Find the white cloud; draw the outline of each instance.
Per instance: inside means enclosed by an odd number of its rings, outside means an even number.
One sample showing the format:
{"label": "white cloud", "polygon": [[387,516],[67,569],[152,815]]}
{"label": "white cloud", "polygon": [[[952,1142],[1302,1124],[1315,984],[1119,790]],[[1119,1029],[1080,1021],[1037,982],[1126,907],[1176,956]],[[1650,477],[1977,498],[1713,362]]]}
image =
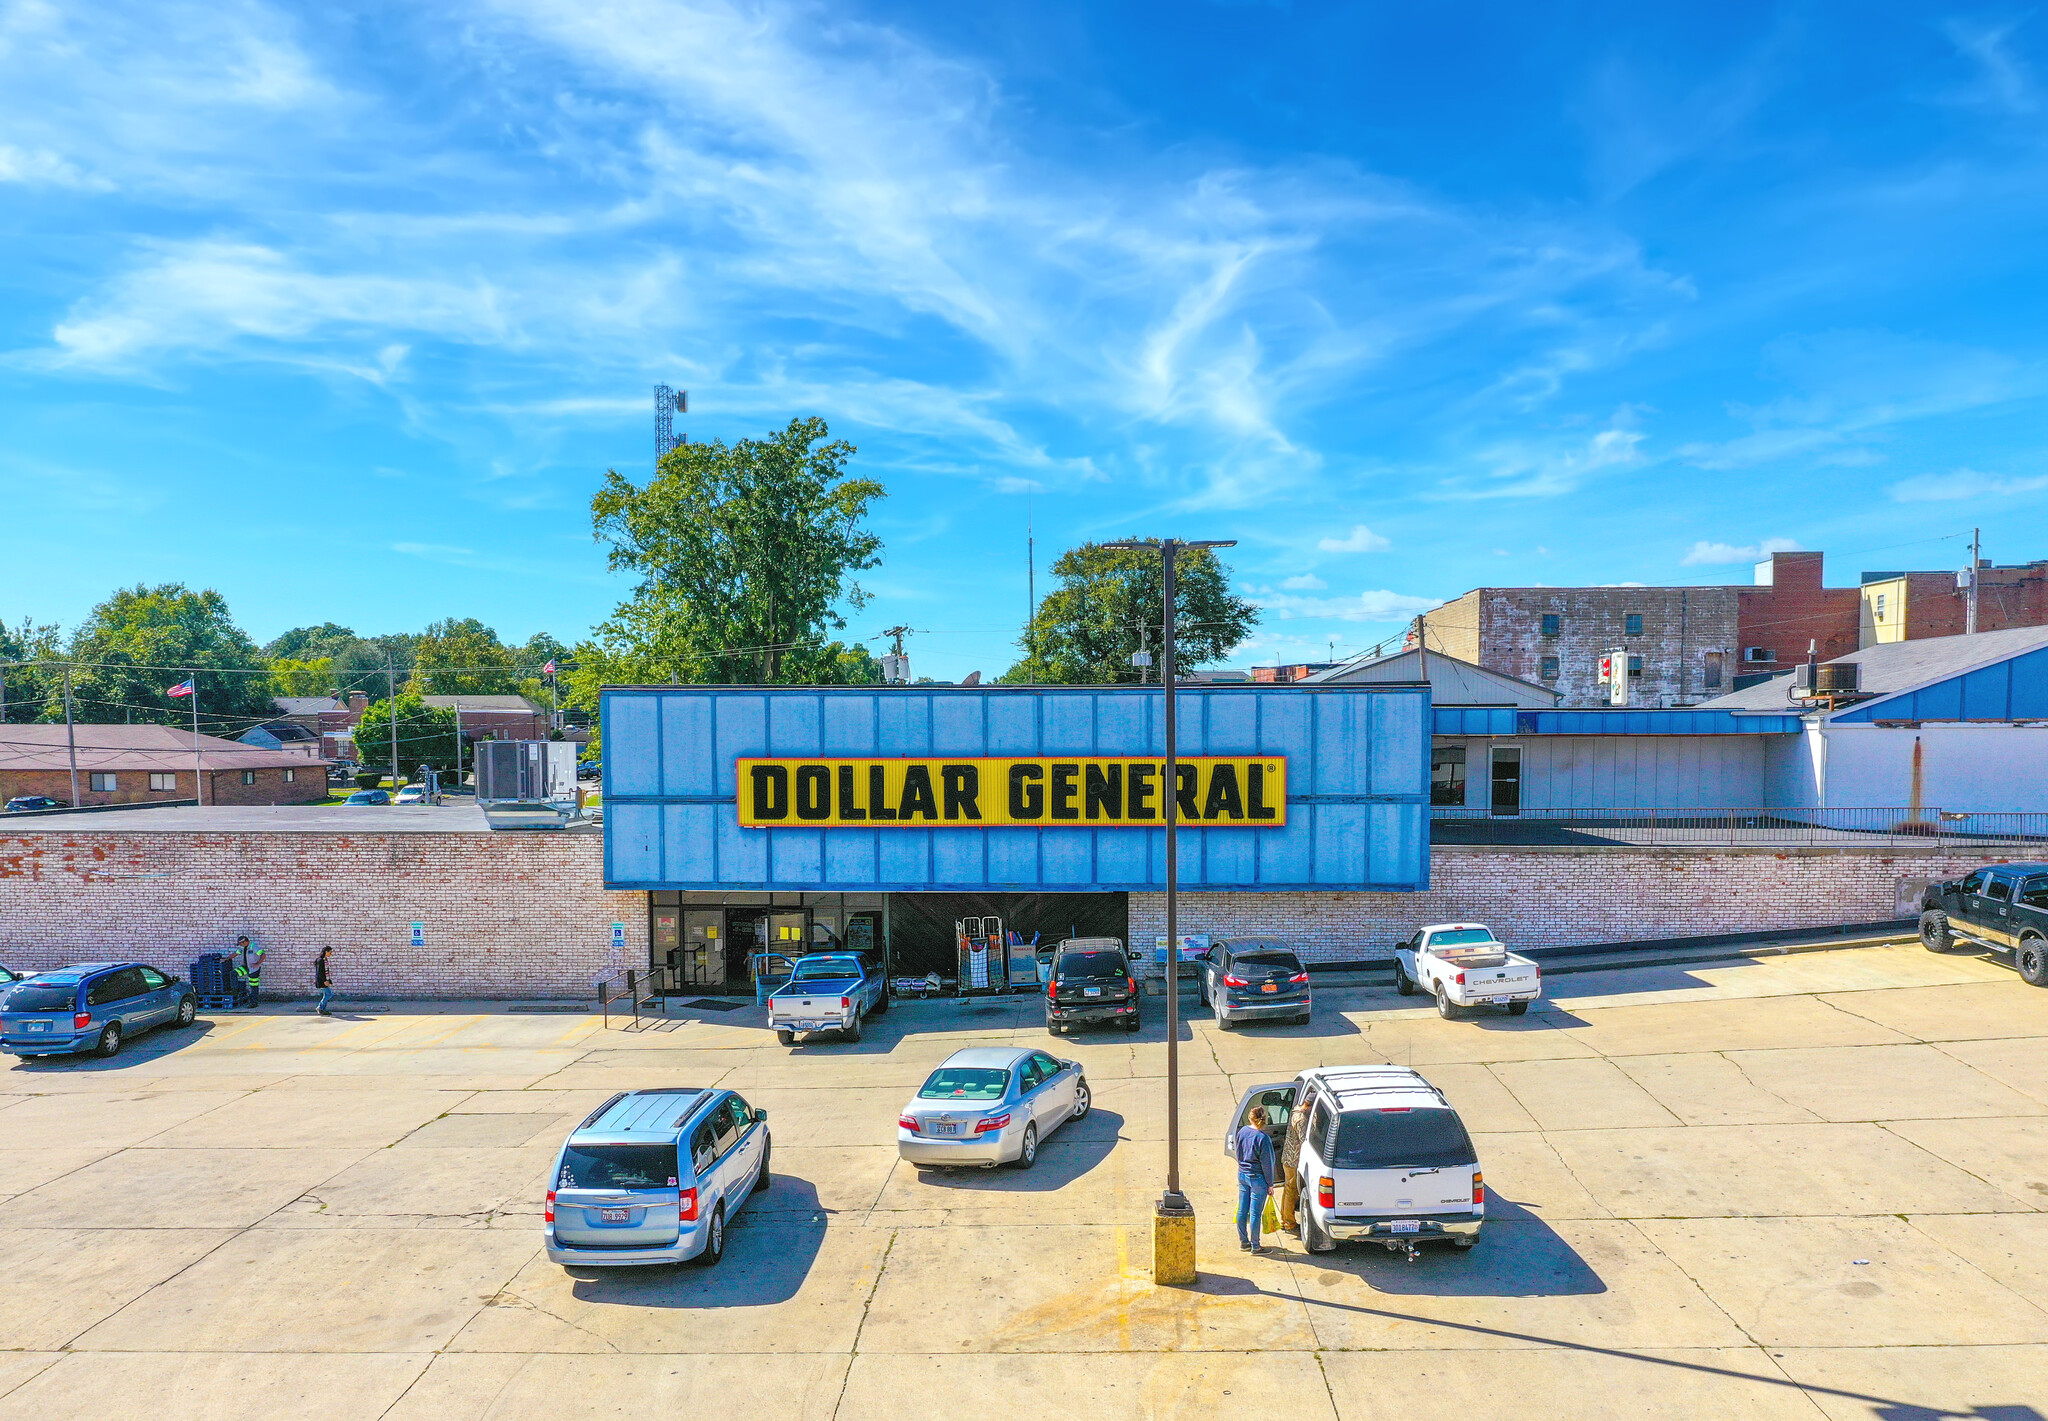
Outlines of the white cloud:
{"label": "white cloud", "polygon": [[1915,476],[1890,485],[1889,494],[1896,502],[1947,502],[1978,498],[2023,495],[2048,488],[2048,476],[2009,477],[1960,467],[1950,473]]}
{"label": "white cloud", "polygon": [[1288,591],[1317,591],[1326,590],[1329,585],[1313,574],[1304,573],[1283,580],[1280,584],[1281,588]]}
{"label": "white cloud", "polygon": [[1341,538],[1326,537],[1318,541],[1317,548],[1323,552],[1343,553],[1361,553],[1385,550],[1391,546],[1389,540],[1370,529],[1366,524],[1356,524],[1349,534]]}
{"label": "white cloud", "polygon": [[1711,566],[1761,562],[1776,552],[1798,550],[1800,545],[1796,540],[1780,537],[1762,539],[1758,545],[1739,546],[1721,542],[1697,541],[1681,559],[1682,566]]}
{"label": "white cloud", "polygon": [[1402,620],[1442,605],[1442,599],[1405,595],[1382,589],[1365,591],[1350,597],[1319,598],[1254,589],[1252,598],[1260,607],[1275,613],[1283,620],[1319,618],[1348,622],[1385,622]]}
{"label": "white cloud", "polygon": [[1635,427],[1637,410],[1626,404],[1616,410],[1603,427],[1589,436],[1547,440],[1519,439],[1500,442],[1480,451],[1476,461],[1486,467],[1482,473],[1455,476],[1443,482],[1437,492],[1440,497],[1466,499],[1501,497],[1556,497],[1576,491],[1586,480],[1602,472],[1636,466],[1645,460],[1640,447],[1646,435]]}
{"label": "white cloud", "polygon": [[49,150],[26,150],[0,143],[0,182],[14,182],[101,191],[110,190],[113,185],[105,179],[83,173],[72,163]]}

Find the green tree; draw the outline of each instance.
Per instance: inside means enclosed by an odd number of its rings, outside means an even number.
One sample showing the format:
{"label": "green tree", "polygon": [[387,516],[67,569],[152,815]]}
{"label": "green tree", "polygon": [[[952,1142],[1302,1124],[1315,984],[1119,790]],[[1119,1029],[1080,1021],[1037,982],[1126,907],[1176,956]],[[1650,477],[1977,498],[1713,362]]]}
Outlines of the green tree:
{"label": "green tree", "polygon": [[802,684],[840,675],[841,648],[826,643],[827,632],[845,627],[838,606],[863,606],[866,596],[849,575],[878,565],[881,541],[861,525],[873,503],[887,494],[879,482],[846,474],[855,447],[845,441],[825,442],[830,432],[822,419],[800,418],[765,439],[682,444],[665,456],[644,487],[610,471],[592,503],[594,535],[609,546],[609,566],[641,577],[633,597],[576,649],[579,704],[595,705],[589,688],[614,680]]}
{"label": "green tree", "polygon": [[431,623],[414,648],[414,670],[408,688],[421,695],[510,694],[515,690],[514,654],[502,644],[494,631],[475,618],[451,619]]}
{"label": "green tree", "polygon": [[332,653],[337,684],[344,689],[361,689],[373,694],[386,690],[386,664],[394,668],[398,683],[403,686],[413,674],[417,646],[421,638],[415,634],[399,633],[372,637],[357,638],[341,645]]}
{"label": "green tree", "polygon": [[[414,778],[422,763],[440,771],[452,771],[457,761],[457,723],[454,709],[426,707],[419,692],[402,691],[397,700],[399,775]],[[368,768],[389,767],[392,703],[387,699],[372,701],[353,733],[359,762]],[[468,750],[463,750],[464,765],[468,763]]]}
{"label": "green tree", "polygon": [[195,670],[201,731],[231,738],[272,715],[270,683],[260,650],[232,619],[225,599],[215,590],[196,592],[176,583],[122,589],[94,609],[72,638],[71,657],[78,664],[74,679],[74,699],[80,721],[190,724],[191,702],[167,697],[166,690]]}
{"label": "green tree", "polygon": [[308,660],[334,656],[345,647],[359,639],[353,630],[330,621],[319,625],[295,628],[282,633],[263,648],[264,655],[272,659]]}
{"label": "green tree", "polygon": [[[1155,552],[1111,549],[1092,542],[1066,552],[1052,567],[1059,584],[1043,601],[1020,643],[1026,655],[1000,679],[1013,683],[1116,684],[1159,679],[1163,593],[1161,560]],[[1229,570],[1211,549],[1184,550],[1176,559],[1176,658],[1183,671],[1222,660],[1250,633],[1260,618],[1259,608],[1229,591]],[[1155,665],[1144,672],[1130,664],[1130,656],[1142,649],[1152,652]]]}
{"label": "green tree", "polygon": [[269,662],[271,694],[283,697],[315,697],[329,694],[336,686],[332,656],[309,659],[277,658]]}
{"label": "green tree", "polygon": [[63,657],[59,629],[55,624],[38,624],[26,616],[16,628],[0,622],[0,704],[0,723],[30,723],[40,720],[62,719],[61,676],[55,667],[27,663],[49,662]]}

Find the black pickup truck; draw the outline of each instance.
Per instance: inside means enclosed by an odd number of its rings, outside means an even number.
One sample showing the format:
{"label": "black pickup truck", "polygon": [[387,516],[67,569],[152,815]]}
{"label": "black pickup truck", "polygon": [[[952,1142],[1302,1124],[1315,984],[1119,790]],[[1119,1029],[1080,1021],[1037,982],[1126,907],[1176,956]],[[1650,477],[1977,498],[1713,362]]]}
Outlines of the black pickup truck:
{"label": "black pickup truck", "polygon": [[1920,941],[1932,952],[1949,952],[1966,939],[2010,955],[2022,979],[2036,987],[2048,986],[2048,863],[1998,865],[1977,869],[1958,880],[1935,883],[1925,891],[1920,920]]}

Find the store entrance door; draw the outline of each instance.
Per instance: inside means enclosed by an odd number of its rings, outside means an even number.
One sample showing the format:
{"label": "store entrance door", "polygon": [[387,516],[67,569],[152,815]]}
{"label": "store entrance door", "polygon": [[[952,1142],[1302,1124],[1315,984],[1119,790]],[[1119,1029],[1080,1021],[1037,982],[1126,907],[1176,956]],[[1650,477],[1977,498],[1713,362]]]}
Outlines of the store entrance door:
{"label": "store entrance door", "polygon": [[718,909],[687,909],[683,915],[683,985],[690,988],[716,991],[723,988],[726,978],[726,961],[724,953],[724,912]]}

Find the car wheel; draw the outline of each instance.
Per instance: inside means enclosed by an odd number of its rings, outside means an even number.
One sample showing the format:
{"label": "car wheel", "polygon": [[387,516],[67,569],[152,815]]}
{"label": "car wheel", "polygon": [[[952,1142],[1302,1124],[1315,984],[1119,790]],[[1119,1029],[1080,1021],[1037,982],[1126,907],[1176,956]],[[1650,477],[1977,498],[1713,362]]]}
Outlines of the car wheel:
{"label": "car wheel", "polygon": [[1398,994],[1405,996],[1410,996],[1416,993],[1416,982],[1408,975],[1398,958],[1394,966],[1395,984]]}
{"label": "car wheel", "polygon": [[1234,1029],[1234,1024],[1226,1009],[1219,1006],[1216,1010],[1215,1018],[1219,1030],[1228,1031]]}
{"label": "car wheel", "polygon": [[196,1019],[196,999],[190,995],[182,997],[175,1023],[179,1027],[187,1027],[193,1024]]}
{"label": "car wheel", "polygon": [[1077,1081],[1075,1102],[1070,1119],[1077,1120],[1086,1117],[1092,1106],[1092,1095],[1084,1078]]}
{"label": "car wheel", "polygon": [[1945,953],[1952,951],[1956,945],[1947,915],[1939,909],[1930,909],[1922,913],[1919,922],[1919,936],[1924,947],[1930,952]]}
{"label": "car wheel", "polygon": [[101,1058],[114,1057],[120,1049],[122,1042],[122,1031],[119,1022],[110,1022],[102,1029],[93,1053]]}
{"label": "car wheel", "polygon": [[1212,1004],[1206,977],[1198,980],[1198,1001],[1205,1006]]}
{"label": "car wheel", "polygon": [[1302,1210],[1302,1237],[1305,1249],[1310,1253],[1325,1253],[1333,1251],[1335,1247],[1335,1241],[1317,1225],[1312,1213]]}
{"label": "car wheel", "polygon": [[1027,1123],[1021,1141],[1019,1155],[1013,1166],[1020,1171],[1028,1171],[1034,1166],[1038,1151],[1038,1139],[1035,1123]]}
{"label": "car wheel", "polygon": [[1512,1016],[1522,1016],[1526,1014],[1530,1004],[1526,1001],[1518,1001],[1508,1004],[1508,1014]]}
{"label": "car wheel", "polygon": [[784,1046],[792,1046],[795,1041],[795,1032],[788,1030],[778,1029],[776,1034],[779,1043]]}
{"label": "car wheel", "polygon": [[754,1186],[755,1190],[764,1191],[769,1188],[772,1178],[770,1169],[772,1146],[772,1140],[764,1139],[762,1156]]}
{"label": "car wheel", "polygon": [[1453,1237],[1454,1254],[1461,1255],[1469,1252],[1476,1244],[1477,1238]]}
{"label": "car wheel", "polygon": [[1061,1036],[1064,1032],[1064,1028],[1060,1025],[1048,1020],[1047,1027],[1049,1034],[1056,1036]]}
{"label": "car wheel", "polygon": [[725,1241],[725,1216],[722,1202],[715,1207],[708,1226],[707,1240],[704,1247],[694,1260],[700,1265],[708,1268],[716,1265],[722,1257]]}
{"label": "car wheel", "polygon": [[1140,1018],[1133,1016],[1126,1024],[1125,1028],[1128,1033],[1137,1033],[1141,1028],[1142,1023]]}
{"label": "car wheel", "polygon": [[1440,985],[1435,992],[1436,1005],[1439,1016],[1446,1020],[1457,1020],[1462,1018],[1462,1010],[1451,1002],[1445,989]]}
{"label": "car wheel", "polygon": [[1309,1012],[1302,1012],[1296,1019],[1296,1024],[1306,1026],[1311,1024],[1312,1014]]}
{"label": "car wheel", "polygon": [[873,1014],[878,1016],[888,1013],[891,1001],[891,994],[885,989],[880,995],[873,1010]]}
{"label": "car wheel", "polygon": [[2030,985],[2037,987],[2048,987],[2048,942],[2038,936],[2029,936],[2021,939],[2015,951],[2015,964],[2022,979]]}
{"label": "car wheel", "polygon": [[859,1042],[862,1038],[862,1022],[860,1016],[856,1013],[850,1025],[843,1030],[843,1037],[850,1042]]}

